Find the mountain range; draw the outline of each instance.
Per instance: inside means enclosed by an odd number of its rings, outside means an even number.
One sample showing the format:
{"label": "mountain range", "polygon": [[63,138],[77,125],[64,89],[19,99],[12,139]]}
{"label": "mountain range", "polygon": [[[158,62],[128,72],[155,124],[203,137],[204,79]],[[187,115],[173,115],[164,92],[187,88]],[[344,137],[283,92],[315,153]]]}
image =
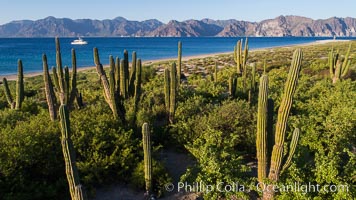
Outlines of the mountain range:
{"label": "mountain range", "polygon": [[210,19],[178,21],[172,20],[165,24],[159,20],[153,19],[142,21],[134,21],[119,17],[109,20],[76,19],[48,17],[43,19],[33,21],[31,20],[22,20],[9,22],[0,26],[0,37],[52,37],[56,36],[65,37],[75,37],[79,36],[96,37],[187,37],[224,37],[247,36],[328,36],[356,36],[356,18],[349,17],[345,18],[331,17],[333,18],[313,20],[314,19],[298,16],[279,16],[273,19],[269,19],[258,22],[241,21],[233,19],[227,20],[214,20]]}

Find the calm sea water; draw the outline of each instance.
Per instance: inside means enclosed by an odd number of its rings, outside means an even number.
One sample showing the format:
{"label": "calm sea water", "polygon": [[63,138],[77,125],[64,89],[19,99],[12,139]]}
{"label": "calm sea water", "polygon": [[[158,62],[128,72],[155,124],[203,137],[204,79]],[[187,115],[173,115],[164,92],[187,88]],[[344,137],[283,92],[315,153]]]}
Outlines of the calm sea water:
{"label": "calm sea water", "polygon": [[[93,66],[93,47],[98,47],[102,63],[107,65],[109,55],[118,56],[122,58],[124,49],[128,50],[130,55],[132,51],[137,51],[137,56],[143,60],[150,60],[168,58],[175,58],[177,55],[177,42],[182,40],[183,46],[183,56],[188,56],[212,53],[216,53],[232,51],[234,46],[239,38],[228,38],[204,37],[200,38],[84,38],[88,43],[88,45],[79,46],[70,44],[74,38],[60,38],[63,64],[71,66],[71,49],[75,47],[77,55],[77,63],[79,67],[89,66]],[[42,54],[45,53],[48,58],[49,66],[55,66],[55,47],[54,38],[0,38],[0,75],[8,75],[17,73],[17,60],[22,59],[25,73],[38,72],[42,71]],[[320,38],[316,37],[254,37],[249,39],[249,45],[250,49],[280,46],[313,42],[319,40],[332,39],[324,37]]]}

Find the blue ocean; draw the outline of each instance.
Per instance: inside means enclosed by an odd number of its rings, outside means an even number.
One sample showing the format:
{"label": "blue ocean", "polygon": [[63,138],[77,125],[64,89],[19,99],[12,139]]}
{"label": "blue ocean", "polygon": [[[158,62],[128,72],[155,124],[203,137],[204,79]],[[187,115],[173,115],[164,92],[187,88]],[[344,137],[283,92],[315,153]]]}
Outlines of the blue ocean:
{"label": "blue ocean", "polygon": [[[77,55],[77,61],[78,67],[94,66],[93,57],[93,48],[98,47],[102,64],[108,64],[108,59],[109,55],[118,56],[122,58],[124,49],[128,50],[131,55],[132,50],[137,52],[137,57],[144,61],[169,58],[175,58],[177,55],[177,42],[182,41],[183,46],[182,50],[183,56],[190,56],[214,53],[219,53],[233,51],[234,46],[240,38],[201,37],[199,38],[133,38],[83,38],[89,43],[86,45],[70,45],[75,38],[60,38],[63,65],[71,66],[71,49],[75,48]],[[0,75],[9,75],[17,73],[17,60],[21,59],[23,63],[25,73],[42,72],[42,54],[46,54],[48,58],[49,66],[55,66],[55,43],[54,38],[0,38]],[[251,37],[249,40],[249,46],[250,50],[254,49],[299,44],[313,42],[318,40],[333,39],[326,37]]]}

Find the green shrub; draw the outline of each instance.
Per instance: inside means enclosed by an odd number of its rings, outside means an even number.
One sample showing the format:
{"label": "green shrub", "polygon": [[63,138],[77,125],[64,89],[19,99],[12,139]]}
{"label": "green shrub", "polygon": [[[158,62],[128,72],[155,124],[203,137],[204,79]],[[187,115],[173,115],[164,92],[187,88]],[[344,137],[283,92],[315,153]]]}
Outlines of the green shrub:
{"label": "green shrub", "polygon": [[38,115],[32,115],[31,118],[18,122],[17,121],[21,112],[10,110],[1,111],[2,117],[1,119],[10,124],[16,124],[16,126],[7,126],[1,129],[0,134],[0,193],[2,198],[11,200],[20,199],[18,200],[35,199],[59,199],[68,198],[68,189],[66,184],[64,164],[59,136],[59,125],[50,121],[47,114],[42,112]]}

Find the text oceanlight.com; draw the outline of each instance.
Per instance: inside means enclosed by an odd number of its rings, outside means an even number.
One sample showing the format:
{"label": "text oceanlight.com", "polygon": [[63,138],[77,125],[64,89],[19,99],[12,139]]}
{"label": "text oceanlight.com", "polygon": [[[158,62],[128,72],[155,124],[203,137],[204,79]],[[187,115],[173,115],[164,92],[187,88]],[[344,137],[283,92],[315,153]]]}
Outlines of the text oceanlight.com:
{"label": "text oceanlight.com", "polygon": [[[210,184],[206,184],[203,182],[196,182],[192,183],[184,182],[178,182],[177,184],[169,183],[165,185],[165,189],[170,192],[174,191],[181,192],[201,192],[205,193],[214,192],[247,192],[251,189],[242,185],[237,182],[228,183],[224,182],[220,182],[214,185]],[[293,192],[300,193],[319,192],[328,193],[345,192],[349,192],[349,185],[334,185],[332,184],[328,185],[324,185],[314,184],[309,182],[304,184],[303,183],[295,182],[294,184],[282,185],[273,185],[269,187],[265,184],[258,183],[256,186],[256,190],[263,192],[269,191],[280,192]]]}

